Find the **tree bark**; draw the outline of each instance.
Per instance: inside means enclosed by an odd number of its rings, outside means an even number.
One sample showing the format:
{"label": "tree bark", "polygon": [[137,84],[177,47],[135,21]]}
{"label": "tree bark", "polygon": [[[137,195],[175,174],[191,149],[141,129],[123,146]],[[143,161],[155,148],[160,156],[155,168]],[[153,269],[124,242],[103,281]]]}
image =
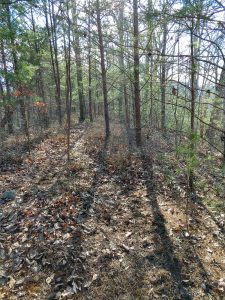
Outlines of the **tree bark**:
{"label": "tree bark", "polygon": [[89,0],[89,4],[88,21],[88,89],[89,107],[89,116],[90,122],[93,122],[93,112],[92,95],[92,73],[91,56],[91,18],[90,13],[91,15],[90,6],[90,0]]}
{"label": "tree bark", "polygon": [[133,83],[134,89],[134,95],[135,115],[135,126],[136,124],[135,132],[136,144],[138,148],[142,145],[141,130],[141,116],[140,105],[141,101],[140,94],[139,70],[139,36],[138,11],[138,7],[137,0],[133,0],[133,25],[134,41],[133,50],[134,70],[134,85]]}
{"label": "tree bark", "polygon": [[161,127],[164,132],[165,132],[166,128],[166,103],[165,105],[166,99],[165,100],[166,92],[166,58],[165,58],[167,42],[167,32],[168,32],[166,23],[164,23],[163,26],[163,38],[162,53],[162,57],[161,76]]}
{"label": "tree bark", "polygon": [[[47,32],[48,34],[49,44],[51,59],[53,74],[53,76],[55,84],[55,96],[57,109],[58,121],[61,126],[62,123],[62,119],[61,98],[61,86],[59,69],[58,56],[58,49],[57,42],[56,29],[55,16],[52,16],[52,12],[54,13],[53,3],[51,8],[49,1],[48,3],[48,7],[47,9],[47,4],[46,2],[44,7],[45,15],[45,19]],[[51,27],[49,26],[49,22],[48,15],[49,13]],[[53,24],[54,24],[54,28],[53,29]],[[53,21],[52,19],[54,19],[54,22]]]}
{"label": "tree bark", "polygon": [[[5,103],[5,116],[1,122],[1,127],[3,128],[7,123],[9,135],[10,134],[12,134],[14,130],[13,129],[13,109],[10,104],[5,101],[5,99],[3,91],[2,82],[1,84],[1,88],[3,99]],[[8,79],[8,73],[6,64],[6,60],[4,46],[3,41],[1,41],[1,52],[3,68],[5,84],[6,88],[6,93],[7,99],[9,102],[10,98],[10,85]]]}
{"label": "tree bark", "polygon": [[[70,139],[71,119],[71,113],[72,97],[71,78],[71,21],[69,15],[69,6],[67,1],[66,5],[67,21],[68,28],[65,30],[64,35],[64,50],[65,54],[66,72],[66,101],[67,121],[67,160],[69,163],[70,159]],[[68,44],[67,46],[66,42],[66,38],[65,37],[67,34]]]}
{"label": "tree bark", "polygon": [[125,115],[125,120],[126,126],[129,132],[130,126],[129,109],[128,105],[129,105],[128,99],[127,86],[127,82],[125,73],[124,52],[125,45],[124,40],[124,11],[125,1],[123,0],[121,2],[118,19],[118,24],[117,24],[119,35],[119,41],[121,49],[120,54],[119,61],[122,81],[121,82],[121,90],[119,98],[119,115],[120,119],[124,118]]}
{"label": "tree bark", "polygon": [[76,1],[75,2],[73,8],[73,21],[74,25],[73,38],[74,39],[73,46],[75,54],[76,66],[77,84],[78,88],[79,106],[80,110],[80,114],[79,121],[82,122],[85,120],[85,105],[84,101],[83,84],[83,73],[82,66],[81,53],[79,36],[77,20]]}
{"label": "tree bark", "polygon": [[[34,47],[36,55],[37,65],[38,65],[38,69],[36,72],[36,92],[39,97],[41,97],[43,102],[46,103],[45,98],[44,84],[42,71],[40,57],[39,59],[40,51],[37,39],[36,38],[36,26],[34,17],[33,13],[33,9],[31,5],[31,16],[32,28],[35,35],[34,42]],[[47,110],[45,111],[43,111],[43,113],[41,117],[42,120],[45,128],[47,128],[49,125],[49,119]]]}
{"label": "tree bark", "polygon": [[102,83],[103,90],[104,108],[105,128],[106,139],[108,139],[110,135],[109,113],[108,110],[108,103],[107,84],[106,74],[105,59],[104,46],[103,42],[102,27],[101,20],[100,7],[99,0],[96,0],[97,18],[97,23],[98,37],[100,56],[101,61]]}
{"label": "tree bark", "polygon": [[[190,30],[191,46],[191,120],[190,125],[191,133],[190,137],[191,145],[190,144],[191,148],[190,150],[191,152],[190,154],[191,158],[191,162],[194,155],[195,145],[194,137],[195,131],[195,92],[196,72],[196,64],[194,56],[194,38],[193,34],[194,28],[194,21],[192,16],[192,26]],[[189,187],[191,192],[195,191],[194,190],[194,176],[192,167],[191,166],[189,177]]]}

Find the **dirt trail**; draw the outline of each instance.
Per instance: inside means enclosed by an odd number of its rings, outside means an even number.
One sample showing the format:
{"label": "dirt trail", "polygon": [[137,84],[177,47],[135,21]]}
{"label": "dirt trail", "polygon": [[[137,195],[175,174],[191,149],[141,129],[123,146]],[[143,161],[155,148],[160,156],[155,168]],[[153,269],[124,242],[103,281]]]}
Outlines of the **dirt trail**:
{"label": "dirt trail", "polygon": [[16,199],[1,206],[0,261],[0,279],[1,299],[126,299],[223,299],[224,287],[224,235],[204,209],[196,203],[191,203],[190,230],[188,234],[185,225],[185,198],[180,194],[175,195],[165,182],[160,163],[153,156],[149,157],[146,151],[141,153],[130,153],[121,129],[115,124],[111,140],[105,148],[103,127],[91,128],[78,127],[72,131],[71,163],[67,166],[65,152],[65,139],[61,136],[49,138],[35,148],[16,172],[6,171],[1,175],[0,191],[12,189],[16,190]]}

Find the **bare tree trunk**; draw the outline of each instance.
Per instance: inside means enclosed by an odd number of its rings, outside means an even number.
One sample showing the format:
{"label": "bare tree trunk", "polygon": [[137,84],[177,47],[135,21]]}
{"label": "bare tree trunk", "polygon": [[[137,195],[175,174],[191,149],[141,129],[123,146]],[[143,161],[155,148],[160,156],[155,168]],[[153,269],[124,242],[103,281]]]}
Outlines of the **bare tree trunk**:
{"label": "bare tree trunk", "polygon": [[26,114],[26,112],[25,102],[22,95],[20,99],[19,98],[20,106],[20,112],[22,119],[21,117],[22,121],[22,127],[27,138],[28,147],[29,153],[30,151],[30,139],[29,126]]}
{"label": "bare tree trunk", "polygon": [[[53,72],[53,76],[55,84],[55,94],[57,109],[58,120],[60,125],[62,124],[62,120],[61,99],[61,88],[60,77],[58,59],[58,50],[57,43],[55,17],[52,16],[52,11],[54,12],[53,4],[52,3],[52,9],[49,2],[48,3],[48,7],[47,9],[47,4],[46,2],[44,7],[45,13],[45,15],[46,27],[48,35],[50,51],[52,67]],[[48,13],[50,17],[50,19],[51,29],[49,25],[49,24]],[[54,18],[54,23],[52,19],[52,18]],[[53,26],[53,22],[54,24],[54,29]]]}
{"label": "bare tree trunk", "polygon": [[[1,122],[1,126],[2,128],[5,127],[6,123],[8,126],[8,130],[9,134],[12,134],[13,132],[13,110],[10,104],[5,101],[5,116]],[[8,73],[7,69],[6,62],[5,54],[3,41],[1,41],[1,52],[3,68],[5,84],[6,88],[6,94],[8,102],[10,98],[10,85],[8,79]],[[2,83],[1,86],[2,93],[4,96],[3,90]],[[4,99],[5,97],[2,99]]]}
{"label": "bare tree trunk", "polygon": [[90,13],[91,15],[90,6],[90,0],[89,1],[89,8],[88,25],[88,88],[89,106],[89,116],[90,122],[93,122],[93,112],[92,95],[92,74],[91,57],[91,18]]}
{"label": "bare tree trunk", "polygon": [[133,83],[134,89],[134,95],[135,115],[135,122],[136,128],[135,133],[136,143],[137,147],[140,147],[142,143],[141,134],[141,120],[140,103],[141,101],[140,96],[140,92],[139,71],[139,38],[138,11],[138,7],[137,0],[133,0],[133,20],[134,40],[133,50],[134,68],[134,85]]}
{"label": "bare tree trunk", "polygon": [[122,0],[121,2],[117,24],[118,31],[119,35],[119,41],[121,49],[120,51],[119,60],[119,64],[121,72],[121,78],[123,78],[123,80],[121,80],[121,89],[118,100],[119,110],[119,119],[122,120],[124,116],[123,111],[123,99],[125,95],[125,81],[126,79],[124,73],[124,36],[123,38],[124,32],[123,24],[124,20],[124,1]]}
{"label": "bare tree trunk", "polygon": [[79,121],[82,122],[85,120],[85,105],[84,101],[83,84],[83,74],[81,57],[81,53],[79,36],[77,20],[76,1],[74,2],[73,11],[73,20],[74,26],[73,37],[74,41],[73,42],[73,46],[75,54],[76,66],[77,83],[78,89],[78,95],[79,99],[80,113]]}
{"label": "bare tree trunk", "polygon": [[58,111],[59,123],[61,126],[62,122],[62,114],[61,91],[61,86],[60,73],[59,66],[58,53],[57,34],[56,29],[57,31],[56,19],[56,15],[54,11],[54,7],[55,8],[53,0],[51,0],[51,10],[49,5],[50,18],[52,34],[52,39],[54,52],[55,66],[56,71],[57,87],[57,97]]}
{"label": "bare tree trunk", "polygon": [[104,47],[103,43],[102,28],[101,20],[100,9],[99,0],[96,0],[97,18],[98,39],[99,44],[99,48],[101,61],[102,81],[103,92],[104,106],[105,127],[106,139],[108,139],[110,135],[109,113],[108,110],[108,103],[107,84],[106,74],[105,61]]}
{"label": "bare tree trunk", "polygon": [[165,105],[166,99],[165,100],[166,92],[166,58],[165,58],[167,42],[167,35],[168,31],[167,29],[167,25],[164,21],[163,28],[163,38],[162,53],[162,57],[161,76],[161,127],[164,132],[165,132],[166,128],[166,109]]}
{"label": "bare tree trunk", "polygon": [[[40,53],[39,46],[36,37],[36,26],[34,17],[33,12],[32,5],[31,7],[31,19],[33,31],[35,35],[34,42],[34,48],[36,53],[36,57],[38,66],[38,70],[36,72],[36,92],[39,97],[41,97],[43,102],[46,103],[45,98],[44,84],[42,71],[41,64],[39,57]],[[44,126],[46,129],[49,125],[49,119],[47,111],[43,111],[42,119],[43,121]]]}
{"label": "bare tree trunk", "polygon": [[[124,39],[124,11],[125,1],[123,0],[121,2],[118,19],[117,25],[119,34],[119,40],[121,49],[120,54],[119,61],[122,81],[121,82],[121,90],[119,98],[119,116],[121,120],[125,115],[125,121],[128,132],[130,129],[130,123],[128,102],[127,83],[125,72],[124,55],[124,50],[125,46]],[[124,106],[123,103],[123,98],[124,100]],[[123,105],[124,107],[124,113],[123,110]]]}
{"label": "bare tree trunk", "polygon": [[[192,159],[194,155],[195,145],[194,137],[195,131],[195,95],[196,67],[196,62],[194,56],[194,38],[193,34],[194,28],[194,20],[192,16],[191,36],[191,120],[190,124],[191,134],[190,138],[191,142],[191,148],[190,150],[191,152],[190,155]],[[194,190],[194,177],[193,170],[191,167],[189,177],[189,183],[190,191],[193,192]]]}
{"label": "bare tree trunk", "polygon": [[[71,79],[71,21],[69,15],[69,10],[68,1],[66,4],[67,19],[67,23],[68,27],[66,31],[65,33],[64,31],[64,49],[65,53],[66,71],[66,100],[67,120],[67,160],[69,163],[70,157],[70,140],[71,120],[71,110],[72,98]],[[68,45],[66,45],[66,40],[65,36],[67,35],[68,41]]]}

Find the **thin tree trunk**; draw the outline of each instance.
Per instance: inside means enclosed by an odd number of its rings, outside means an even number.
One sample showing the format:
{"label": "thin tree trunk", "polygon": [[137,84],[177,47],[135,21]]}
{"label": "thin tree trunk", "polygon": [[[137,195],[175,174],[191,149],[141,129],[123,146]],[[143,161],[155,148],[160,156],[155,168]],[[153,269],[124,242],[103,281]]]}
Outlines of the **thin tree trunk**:
{"label": "thin tree trunk", "polygon": [[[50,5],[48,2],[48,8],[47,7],[47,3],[45,3],[44,9],[45,13],[45,17],[46,27],[48,35],[51,60],[53,75],[54,80],[55,84],[55,95],[57,110],[58,121],[60,125],[62,124],[62,120],[61,101],[61,96],[60,77],[58,63],[57,49],[57,45],[54,45],[56,41],[55,42],[53,37],[52,20],[50,7]],[[51,30],[49,25],[48,14],[50,16]],[[49,13],[48,13],[48,9],[49,7]]]}
{"label": "thin tree trunk", "polygon": [[[191,142],[191,148],[190,150],[191,152],[190,155],[192,159],[194,155],[195,145],[194,137],[195,131],[195,84],[196,78],[195,80],[196,74],[196,64],[194,56],[194,40],[193,36],[194,24],[194,20],[192,16],[191,38],[191,121],[190,126],[191,130],[191,134],[190,138]],[[194,190],[194,176],[192,167],[191,166],[189,177],[189,183],[190,191],[193,192]]]}
{"label": "thin tree trunk", "polygon": [[[14,130],[13,129],[13,110],[10,104],[6,102],[10,100],[10,85],[8,79],[8,73],[7,69],[6,62],[5,54],[3,41],[1,41],[1,52],[3,68],[6,91],[7,101],[3,101],[5,102],[5,117],[1,122],[1,126],[2,128],[5,127],[6,123],[8,126],[8,130],[9,134],[12,134]],[[1,84],[2,93],[4,96],[2,84]],[[4,97],[3,99],[6,97],[2,96]]]}
{"label": "thin tree trunk", "polygon": [[166,58],[165,58],[167,42],[167,32],[168,32],[166,23],[164,23],[163,26],[163,39],[162,54],[162,58],[161,77],[161,127],[164,132],[165,132],[166,128],[166,109],[165,105],[166,99],[165,100],[166,92]]}
{"label": "thin tree trunk", "polygon": [[78,89],[78,95],[79,99],[80,113],[79,121],[82,122],[85,120],[85,105],[84,101],[83,84],[83,78],[81,54],[80,44],[77,20],[76,1],[74,2],[73,13],[73,20],[74,26],[73,37],[74,41],[73,42],[73,46],[75,54],[76,66],[77,83]]}
{"label": "thin tree trunk", "polygon": [[[67,160],[69,163],[70,159],[70,140],[71,120],[71,110],[72,98],[71,79],[71,22],[69,16],[69,9],[68,2],[66,3],[67,17],[67,21],[68,27],[67,32],[64,32],[64,49],[65,53],[66,71],[66,99],[67,119]],[[66,44],[66,40],[65,36],[67,35],[68,41],[68,47]]]}
{"label": "thin tree trunk", "polygon": [[140,97],[140,93],[139,72],[139,38],[138,11],[138,7],[137,0],[133,0],[133,20],[134,40],[133,52],[134,66],[134,95],[135,115],[135,126],[136,124],[135,133],[136,143],[137,147],[140,147],[142,143],[141,134],[141,116],[140,105],[141,101]]}
{"label": "thin tree trunk", "polygon": [[124,36],[123,38],[124,32],[123,24],[124,20],[124,1],[122,0],[121,3],[119,11],[118,21],[117,24],[119,36],[119,41],[121,49],[120,51],[119,60],[119,64],[121,72],[121,78],[123,78],[123,80],[121,80],[121,89],[118,100],[119,110],[119,118],[122,122],[123,117],[124,119],[123,108],[123,99],[125,95],[125,81],[126,79],[124,73]]}
{"label": "thin tree trunk", "polygon": [[92,74],[91,57],[91,19],[90,12],[91,14],[90,7],[90,0],[89,1],[89,7],[88,24],[88,88],[89,106],[89,116],[90,122],[93,122],[93,112],[92,95]]}
{"label": "thin tree trunk", "polygon": [[[121,120],[123,115],[125,115],[125,121],[128,132],[129,132],[130,128],[129,106],[129,105],[127,89],[127,82],[125,73],[124,52],[125,45],[124,40],[124,10],[125,2],[126,1],[122,0],[121,3],[119,14],[118,23],[117,25],[119,34],[119,39],[121,50],[119,61],[122,81],[121,82],[121,92],[119,98],[119,116]],[[124,114],[123,111],[123,98],[124,100]]]}
{"label": "thin tree trunk", "polygon": [[106,73],[105,62],[104,46],[103,44],[102,27],[101,20],[100,9],[99,0],[96,0],[97,18],[98,39],[99,45],[100,56],[101,62],[102,82],[103,91],[104,107],[105,127],[106,139],[108,139],[110,135],[110,128],[109,119],[108,104],[107,85]]}
{"label": "thin tree trunk", "polygon": [[[38,70],[36,72],[36,92],[39,97],[41,97],[43,102],[46,103],[45,98],[44,84],[42,71],[41,67],[41,63],[39,57],[40,53],[38,43],[36,37],[36,26],[34,17],[33,12],[32,5],[31,8],[31,19],[33,31],[35,35],[34,42],[34,48],[36,53],[36,57],[38,66]],[[42,118],[45,129],[46,128],[49,126],[49,119],[47,111],[43,111],[43,115]]]}
{"label": "thin tree trunk", "polygon": [[51,9],[50,6],[50,2],[49,5],[49,13],[51,25],[52,37],[53,46],[54,52],[53,50],[54,56],[56,73],[57,87],[57,101],[58,107],[59,123],[61,126],[62,122],[62,114],[61,88],[60,72],[59,68],[58,51],[57,34],[56,15],[54,9],[55,8],[53,0],[51,0]]}

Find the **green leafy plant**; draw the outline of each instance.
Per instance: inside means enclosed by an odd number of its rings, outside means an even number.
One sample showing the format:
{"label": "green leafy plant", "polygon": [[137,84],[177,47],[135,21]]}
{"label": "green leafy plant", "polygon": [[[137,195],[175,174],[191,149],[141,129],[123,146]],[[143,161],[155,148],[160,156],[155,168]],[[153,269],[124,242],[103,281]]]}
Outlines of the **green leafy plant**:
{"label": "green leafy plant", "polygon": [[[196,145],[200,138],[197,134],[198,133],[192,133],[191,132],[189,141],[185,144],[180,145],[178,148],[178,155],[180,155],[184,159],[186,163],[185,172],[188,177],[189,177],[192,172],[198,167],[199,163],[198,157],[197,156],[197,152]],[[194,147],[191,146],[194,144]]]}

